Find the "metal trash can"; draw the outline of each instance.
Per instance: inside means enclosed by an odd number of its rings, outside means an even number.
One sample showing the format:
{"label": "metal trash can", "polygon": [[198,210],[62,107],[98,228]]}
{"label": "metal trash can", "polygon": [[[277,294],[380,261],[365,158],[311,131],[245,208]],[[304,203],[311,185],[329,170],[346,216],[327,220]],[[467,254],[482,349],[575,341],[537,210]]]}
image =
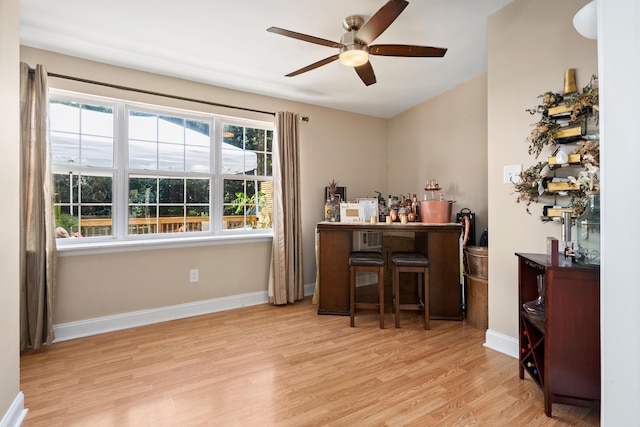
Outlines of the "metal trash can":
{"label": "metal trash can", "polygon": [[464,274],[466,281],[468,295],[466,317],[468,323],[472,326],[485,331],[488,327],[488,247],[482,246],[466,246],[464,249]]}

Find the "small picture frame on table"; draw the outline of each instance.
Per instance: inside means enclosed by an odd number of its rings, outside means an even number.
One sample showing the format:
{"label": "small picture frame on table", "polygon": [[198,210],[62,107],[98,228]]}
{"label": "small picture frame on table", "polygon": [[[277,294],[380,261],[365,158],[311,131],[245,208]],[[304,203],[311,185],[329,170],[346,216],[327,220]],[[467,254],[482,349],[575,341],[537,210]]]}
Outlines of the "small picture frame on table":
{"label": "small picture frame on table", "polygon": [[[338,202],[344,202],[347,200],[346,197],[346,187],[336,187],[335,196],[338,200]],[[329,191],[329,187],[325,187],[325,197],[323,201],[324,202],[330,198]]]}

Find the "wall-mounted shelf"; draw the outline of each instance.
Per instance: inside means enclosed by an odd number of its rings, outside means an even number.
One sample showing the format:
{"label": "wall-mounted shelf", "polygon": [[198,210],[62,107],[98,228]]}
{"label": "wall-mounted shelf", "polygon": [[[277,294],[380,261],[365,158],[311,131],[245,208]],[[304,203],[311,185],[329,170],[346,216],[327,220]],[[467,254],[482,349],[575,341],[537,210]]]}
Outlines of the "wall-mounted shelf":
{"label": "wall-mounted shelf", "polygon": [[[575,85],[568,85],[567,81],[575,80],[575,69],[568,69],[565,73],[565,94],[548,91],[539,96],[543,101],[526,112],[540,115],[528,137],[529,147],[528,152],[537,159],[545,151],[551,152],[543,161],[539,161],[522,171],[520,181],[514,183],[518,196],[516,202],[526,202],[528,212],[530,203],[539,203],[572,209],[574,216],[579,216],[587,202],[587,192],[599,190],[599,118],[597,75],[592,76],[589,84],[580,90],[576,90]],[[553,215],[543,215],[540,220],[547,221],[557,218]]]}

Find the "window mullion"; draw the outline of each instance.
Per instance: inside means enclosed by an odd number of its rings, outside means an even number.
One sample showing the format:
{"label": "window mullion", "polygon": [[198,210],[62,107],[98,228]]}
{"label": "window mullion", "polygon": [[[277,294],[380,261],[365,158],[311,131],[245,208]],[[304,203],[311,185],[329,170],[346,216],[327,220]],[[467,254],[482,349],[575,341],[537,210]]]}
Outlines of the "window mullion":
{"label": "window mullion", "polygon": [[220,234],[222,231],[223,211],[222,213],[223,189],[223,180],[221,177],[221,146],[223,127],[219,118],[215,118],[213,122],[214,126],[211,143],[211,176],[210,213],[214,234]]}

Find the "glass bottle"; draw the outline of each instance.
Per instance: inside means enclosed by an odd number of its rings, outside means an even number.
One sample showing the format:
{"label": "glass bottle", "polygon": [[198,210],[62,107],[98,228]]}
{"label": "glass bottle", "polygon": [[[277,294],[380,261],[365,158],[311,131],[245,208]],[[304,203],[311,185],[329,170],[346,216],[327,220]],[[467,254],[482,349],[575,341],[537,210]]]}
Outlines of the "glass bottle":
{"label": "glass bottle", "polygon": [[333,200],[335,200],[335,197],[330,197],[326,199],[325,208],[325,218],[324,216],[325,221],[335,222],[336,220],[335,215],[334,204]]}
{"label": "glass bottle", "polygon": [[591,265],[600,265],[600,204],[599,193],[588,194],[588,204],[585,211],[576,219],[577,243],[577,248],[575,258],[576,262],[580,264]]}
{"label": "glass bottle", "polygon": [[337,222],[341,222],[340,207],[340,203],[339,198],[334,196],[331,200],[333,212],[333,221]]}
{"label": "glass bottle", "polygon": [[405,207],[410,209],[412,207],[412,203],[411,194],[409,193],[407,193],[407,195],[405,199]]}
{"label": "glass bottle", "polygon": [[332,214],[332,210],[330,198],[327,198],[325,203],[324,212],[324,220],[327,221],[331,221]]}

